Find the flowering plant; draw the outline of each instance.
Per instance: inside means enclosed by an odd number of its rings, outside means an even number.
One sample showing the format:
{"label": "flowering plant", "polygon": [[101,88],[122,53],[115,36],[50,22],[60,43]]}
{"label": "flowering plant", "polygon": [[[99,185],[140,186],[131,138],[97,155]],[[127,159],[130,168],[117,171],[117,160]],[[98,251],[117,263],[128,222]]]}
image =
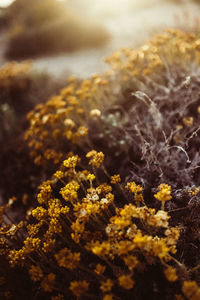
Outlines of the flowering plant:
{"label": "flowering plant", "polygon": [[187,299],[196,300],[200,297],[199,278],[199,230],[200,226],[199,211],[199,166],[200,158],[198,150],[200,140],[199,135],[199,85],[200,41],[193,35],[171,30],[156,37],[137,50],[123,49],[107,60],[113,66],[107,74],[82,81],[71,78],[70,83],[60,94],[37,106],[28,115],[30,126],[24,137],[32,151],[31,156],[36,164],[43,168],[43,175],[46,179],[39,187],[36,206],[27,212],[25,221],[15,224],[8,224],[5,215],[11,203],[1,208],[1,236],[2,254],[6,255],[12,268],[20,267],[27,271],[38,293],[38,298],[65,299]]}

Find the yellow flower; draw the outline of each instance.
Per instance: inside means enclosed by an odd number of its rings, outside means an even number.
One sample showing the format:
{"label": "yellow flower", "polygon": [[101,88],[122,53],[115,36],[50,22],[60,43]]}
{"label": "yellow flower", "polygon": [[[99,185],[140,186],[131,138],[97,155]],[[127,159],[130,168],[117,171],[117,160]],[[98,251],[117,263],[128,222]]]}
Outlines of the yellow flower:
{"label": "yellow flower", "polygon": [[168,245],[172,245],[176,244],[180,236],[180,231],[178,228],[174,227],[171,227],[173,228],[168,228],[165,232],[166,238],[167,236],[166,240]]}
{"label": "yellow flower", "polygon": [[90,174],[87,175],[87,179],[91,182],[95,180],[95,175],[90,173]]}
{"label": "yellow flower", "polygon": [[48,215],[52,218],[58,218],[60,216],[61,210],[62,205],[59,199],[53,199],[49,201],[48,204],[49,205],[48,210]]}
{"label": "yellow flower", "polygon": [[126,265],[126,267],[127,265],[129,269],[132,270],[137,266],[139,262],[136,256],[132,255],[127,255],[129,256],[124,257],[124,259],[123,259]]}
{"label": "yellow flower", "polygon": [[184,300],[183,296],[179,294],[176,294],[175,296],[175,300]]}
{"label": "yellow flower", "polygon": [[163,183],[158,186],[159,191],[155,194],[154,193],[154,197],[158,200],[162,202],[162,210],[164,210],[164,206],[165,202],[170,200],[172,198],[171,195],[171,186],[167,184]]}
{"label": "yellow flower", "polygon": [[49,227],[49,231],[53,233],[61,233],[62,231],[62,226],[59,219],[55,218],[51,218],[50,220]]}
{"label": "yellow flower", "polygon": [[192,188],[188,190],[188,192],[191,196],[195,196],[199,193],[200,189],[197,187],[192,187]]}
{"label": "yellow flower", "polygon": [[47,210],[40,206],[39,206],[33,210],[32,210],[31,214],[32,212],[32,216],[38,220],[40,220],[47,216]]}
{"label": "yellow flower", "polygon": [[68,210],[70,210],[68,206],[63,206],[62,208],[61,206],[60,212],[65,215],[70,211]]}
{"label": "yellow flower", "polygon": [[169,282],[173,282],[177,280],[178,278],[177,274],[176,273],[176,269],[173,269],[175,268],[169,266],[168,268],[164,270],[164,273],[166,277]]}
{"label": "yellow flower", "polygon": [[95,269],[94,272],[99,275],[104,273],[106,268],[106,267],[100,264],[97,264]]}
{"label": "yellow flower", "polygon": [[136,183],[134,182],[128,182],[126,186],[126,190],[127,189],[131,192],[135,194],[142,192],[143,189],[142,188],[140,185],[136,185]]}
{"label": "yellow flower", "polygon": [[135,200],[137,205],[139,205],[142,201],[143,205],[144,203],[143,195],[141,193],[143,189],[140,185],[138,185],[134,182],[128,182],[126,186],[126,189],[130,190],[128,191],[134,194],[134,200]]}
{"label": "yellow flower", "polygon": [[89,288],[89,283],[87,281],[83,280],[84,281],[72,281],[70,282],[70,286],[69,288],[76,297],[79,298],[87,292]]}
{"label": "yellow flower", "polygon": [[171,198],[171,186],[167,184],[163,183],[164,184],[161,184],[158,186],[159,192],[157,192],[154,196],[156,199],[162,202],[169,201]]}
{"label": "yellow flower", "polygon": [[61,171],[56,171],[54,174],[54,176],[58,179],[62,179],[64,177],[64,173]]}
{"label": "yellow flower", "polygon": [[70,250],[66,248],[64,248],[57,253],[59,254],[55,254],[55,257],[57,261],[59,266],[71,270],[76,269],[78,265],[80,260],[80,253],[74,253]]}
{"label": "yellow flower", "polygon": [[52,190],[51,186],[48,184],[44,183],[41,188],[40,192],[37,196],[37,199],[40,204],[44,204],[45,203],[50,199]]}
{"label": "yellow flower", "polygon": [[129,252],[133,251],[135,249],[135,245],[133,244],[134,243],[126,240],[122,240],[120,241],[119,242],[117,246],[118,254],[119,256],[127,254]]}
{"label": "yellow flower", "polygon": [[183,122],[187,127],[188,125],[188,127],[193,125],[194,120],[193,117],[185,117],[183,118]]}
{"label": "yellow flower", "polygon": [[29,273],[32,281],[40,281],[43,277],[43,272],[41,268],[39,267],[41,266],[35,266],[33,264],[29,270]]}
{"label": "yellow flower", "polygon": [[119,282],[119,285],[125,289],[128,290],[132,289],[135,283],[132,279],[130,275],[123,275],[118,278]]}
{"label": "yellow flower", "polygon": [[99,118],[101,115],[101,111],[98,109],[92,109],[90,112],[90,116],[94,118],[95,119]]}
{"label": "yellow flower", "polygon": [[66,160],[64,160],[63,164],[66,168],[70,168],[74,169],[80,161],[80,157],[79,159],[78,155],[70,157]]}
{"label": "yellow flower", "polygon": [[69,183],[64,186],[66,187],[61,188],[60,193],[65,201],[71,201],[77,199],[78,195],[77,191],[78,191],[80,187],[78,183],[76,181],[73,181],[69,182]]}
{"label": "yellow flower", "polygon": [[53,249],[55,245],[56,240],[55,239],[47,238],[49,239],[45,242],[43,242],[43,245],[42,250],[44,253],[51,252]]}
{"label": "yellow flower", "polygon": [[42,283],[41,281],[41,285],[42,287],[45,292],[52,292],[54,288],[55,280],[55,274],[51,273],[49,274],[43,278]]}
{"label": "yellow flower", "polygon": [[75,125],[74,121],[68,118],[66,119],[65,119],[63,123],[64,123],[64,124],[67,128],[72,129]]}
{"label": "yellow flower", "polygon": [[135,234],[135,238],[134,236],[133,242],[135,246],[136,247],[145,249],[145,245],[147,247],[149,244],[150,246],[153,238],[152,236],[144,235],[144,236],[140,233],[142,232],[137,232],[139,233]]}
{"label": "yellow flower", "polygon": [[100,243],[97,241],[92,247],[92,251],[95,255],[102,256],[109,254],[110,248],[111,248],[110,243],[105,241],[101,243]]}
{"label": "yellow flower", "polygon": [[87,128],[84,126],[80,126],[77,131],[76,134],[77,137],[82,137],[87,135],[88,133],[88,128]]}
{"label": "yellow flower", "polygon": [[87,159],[88,158],[90,158],[89,164],[90,164],[95,167],[99,168],[103,163],[104,159],[104,155],[103,152],[98,152],[94,150],[91,151],[86,154]]}
{"label": "yellow flower", "polygon": [[121,179],[119,174],[118,174],[111,176],[111,182],[112,184],[116,184],[121,182]]}
{"label": "yellow flower", "polygon": [[106,294],[103,298],[103,300],[113,300],[113,294]]}
{"label": "yellow flower", "polygon": [[101,289],[103,293],[110,292],[111,291],[114,284],[112,280],[108,279],[106,281],[102,282],[101,283],[100,289]]}
{"label": "yellow flower", "polygon": [[25,241],[24,242],[25,249],[29,252],[31,252],[39,248],[41,243],[41,240],[38,238],[27,237]]}
{"label": "yellow flower", "polygon": [[184,281],[183,287],[182,289],[184,294],[188,299],[193,300],[199,300],[200,298],[200,288],[196,282],[194,281]]}

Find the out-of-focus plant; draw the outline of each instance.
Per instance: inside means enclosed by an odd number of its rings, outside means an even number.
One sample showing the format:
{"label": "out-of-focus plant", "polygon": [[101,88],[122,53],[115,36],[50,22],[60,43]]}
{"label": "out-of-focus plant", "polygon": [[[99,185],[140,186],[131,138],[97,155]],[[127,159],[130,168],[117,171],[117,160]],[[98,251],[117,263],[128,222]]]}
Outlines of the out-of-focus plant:
{"label": "out-of-focus plant", "polygon": [[32,162],[29,157],[29,153],[28,148],[23,139],[24,132],[27,128],[28,124],[25,118],[27,112],[35,106],[39,102],[41,103],[47,97],[57,90],[57,92],[64,83],[62,81],[51,79],[49,75],[44,73],[36,73],[31,70],[31,64],[29,63],[18,64],[13,62],[7,64],[0,69],[0,141],[1,145],[0,160],[0,174],[1,172],[0,194],[6,202],[11,196],[24,197],[24,203],[27,199],[27,194],[32,195],[35,187],[37,186],[38,182],[34,175],[38,174],[39,170]]}
{"label": "out-of-focus plant", "polygon": [[82,82],[71,78],[70,83],[59,95],[36,107],[28,116],[31,125],[25,136],[35,163],[46,168],[46,174],[54,173],[51,178],[40,185],[37,197],[38,206],[26,214],[26,222],[15,223],[8,222],[4,213],[8,206],[2,207],[2,253],[7,256],[10,264],[14,269],[18,265],[28,271],[38,293],[38,298],[65,299],[153,299],[199,299],[200,293],[199,237],[200,219],[199,191],[200,187],[199,177],[200,159],[199,151],[200,137],[199,117],[200,107],[199,89],[200,40],[194,35],[172,30],[154,38],[137,50],[123,49],[106,60],[113,66],[105,76],[96,76]]}
{"label": "out-of-focus plant", "polygon": [[[4,209],[0,208],[0,220],[1,226],[4,224],[10,224],[15,221],[21,219],[26,208],[33,204],[33,196],[36,192],[36,188],[41,179],[41,171],[30,159],[28,147],[24,141],[23,136],[28,124],[25,117],[28,111],[34,107],[38,102],[42,102],[50,95],[54,92],[58,91],[64,84],[63,80],[52,79],[48,74],[44,73],[32,72],[31,63],[18,63],[12,62],[4,65],[0,70],[0,142],[1,146],[0,157],[0,173],[1,177],[0,184],[0,204],[8,202]],[[8,248],[4,246],[4,240],[0,232],[0,299],[28,299],[32,286],[28,277],[25,271],[18,268],[11,270],[5,256]],[[10,234],[11,242],[17,246],[14,235],[15,230]],[[7,212],[12,203],[13,209],[12,213],[8,216]],[[23,281],[24,287],[20,287]],[[31,292],[34,294],[34,290]]]}
{"label": "out-of-focus plant", "polygon": [[65,4],[55,0],[29,1],[16,0],[13,4],[6,9],[4,18],[7,17],[10,22],[10,29],[8,35],[8,43],[6,53],[6,57],[14,59],[24,57],[29,57],[76,50],[81,48],[94,47],[98,47],[106,43],[109,38],[109,34],[93,20],[86,20],[70,11],[69,7]]}
{"label": "out-of-focus plant", "polygon": [[52,21],[59,17],[61,13],[61,6],[63,9],[63,6],[59,5],[57,1],[51,0],[40,1],[40,0],[31,1],[23,0],[15,0],[14,2],[7,7],[3,9],[2,8],[2,12],[1,17],[7,20],[7,24],[10,26],[22,22],[28,26],[39,26],[43,24],[48,21]]}

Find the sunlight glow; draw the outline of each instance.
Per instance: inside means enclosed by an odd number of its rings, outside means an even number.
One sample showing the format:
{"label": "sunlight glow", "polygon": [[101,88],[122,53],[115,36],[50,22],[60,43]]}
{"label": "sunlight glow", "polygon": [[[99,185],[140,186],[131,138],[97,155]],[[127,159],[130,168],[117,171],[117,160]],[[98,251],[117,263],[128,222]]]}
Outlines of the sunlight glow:
{"label": "sunlight glow", "polygon": [[[16,0],[0,0],[0,7],[5,7],[9,5]],[[56,0],[59,2],[66,2],[69,0]]]}
{"label": "sunlight glow", "polygon": [[13,0],[0,0],[0,7],[5,7],[9,5],[13,2],[15,1]]}

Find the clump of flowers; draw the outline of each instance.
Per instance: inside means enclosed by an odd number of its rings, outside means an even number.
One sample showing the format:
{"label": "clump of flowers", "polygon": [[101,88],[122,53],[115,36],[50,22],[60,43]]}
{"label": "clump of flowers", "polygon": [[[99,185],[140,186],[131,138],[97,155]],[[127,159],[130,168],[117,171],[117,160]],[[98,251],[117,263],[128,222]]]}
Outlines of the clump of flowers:
{"label": "clump of flowers", "polygon": [[[85,80],[80,83],[76,78],[70,78],[67,87],[61,90],[60,96],[54,96],[44,104],[37,105],[28,115],[30,126],[25,136],[29,146],[32,150],[31,155],[37,165],[58,165],[64,158],[69,151],[78,152],[85,148],[85,152],[90,149],[87,138],[88,132],[87,120],[90,116],[96,120],[99,115],[100,110],[96,110],[96,106],[104,106],[106,99],[106,94],[108,93],[107,80],[95,75],[89,80]],[[104,95],[104,101],[100,102],[99,97]],[[90,109],[90,113],[88,112],[88,108]]]}
{"label": "clump of flowers", "polygon": [[[103,77],[94,76],[90,79],[82,82],[72,79],[67,87],[59,95],[36,107],[29,115],[30,127],[25,137],[32,151],[31,155],[35,163],[46,167],[46,174],[54,174],[41,184],[37,196],[38,206],[27,212],[26,221],[18,230],[18,225],[10,225],[4,221],[1,231],[4,252],[13,268],[20,266],[28,271],[35,287],[40,291],[38,297],[45,295],[52,299],[141,299],[199,299],[199,232],[200,226],[199,183],[199,168],[200,158],[198,149],[200,141],[199,132],[199,87],[200,41],[193,35],[171,30],[148,42],[138,50],[123,49],[108,60],[112,67],[111,71]],[[15,245],[10,238],[10,231],[14,232],[13,238],[22,237]]]}
{"label": "clump of flowers", "polygon": [[[176,269],[181,279],[181,271],[186,268],[176,261],[176,245],[180,235],[180,229],[169,225],[170,216],[164,211],[151,208],[146,205],[142,195],[143,189],[134,182],[127,183],[128,191],[123,186],[119,187],[119,174],[114,175],[107,180],[107,176],[104,171],[103,159],[99,159],[104,154],[93,150],[85,154],[89,161],[84,167],[85,162],[77,156],[72,156],[63,162],[61,169],[56,172],[51,179],[41,185],[38,200],[39,205],[30,212],[32,216],[26,228],[28,234],[22,242],[21,247],[8,250],[8,258],[11,266],[19,265],[26,267],[29,271],[31,279],[45,291],[55,297],[58,290],[64,297],[91,297],[95,299],[119,296],[129,298],[134,292],[137,296],[137,283],[142,276],[145,270],[156,269],[170,290],[170,282],[177,281]],[[142,200],[139,204],[132,194],[129,202],[129,193],[139,193]],[[9,228],[3,231],[2,227],[2,234],[5,240],[9,240]],[[63,172],[63,177],[57,176],[58,172]],[[92,176],[92,170],[97,176]],[[93,161],[91,166],[91,156]]]}

